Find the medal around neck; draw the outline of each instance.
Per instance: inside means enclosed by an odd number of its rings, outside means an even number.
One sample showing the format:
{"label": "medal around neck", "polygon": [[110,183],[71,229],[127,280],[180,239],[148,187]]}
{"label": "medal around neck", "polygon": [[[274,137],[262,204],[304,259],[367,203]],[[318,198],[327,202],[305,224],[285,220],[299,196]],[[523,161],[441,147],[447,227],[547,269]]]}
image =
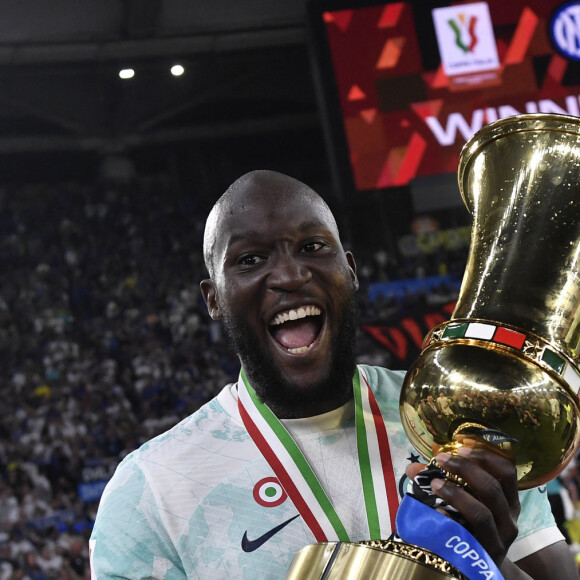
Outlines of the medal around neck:
{"label": "medal around neck", "polygon": [[[423,457],[430,461],[438,451],[456,452],[466,437],[510,457],[516,465],[519,489],[526,489],[546,483],[562,471],[578,450],[580,426],[579,388],[580,322],[580,118],[561,115],[532,114],[512,116],[490,124],[475,134],[464,146],[459,160],[458,178],[461,194],[473,220],[469,256],[458,300],[450,321],[434,328],[427,336],[423,350],[404,378],[400,401],[401,421],[412,444]],[[400,507],[396,525],[405,541],[395,534],[390,539],[360,542],[330,542],[308,545],[296,554],[286,580],[336,580],[353,579],[426,580],[444,578],[501,580],[501,574],[487,565],[470,539],[445,527],[450,518],[422,505],[416,513],[414,499],[406,495]],[[441,545],[433,545],[419,533],[427,521],[432,537],[441,535]],[[460,568],[451,565],[447,547],[459,557]],[[433,414],[433,405],[442,412]]]}

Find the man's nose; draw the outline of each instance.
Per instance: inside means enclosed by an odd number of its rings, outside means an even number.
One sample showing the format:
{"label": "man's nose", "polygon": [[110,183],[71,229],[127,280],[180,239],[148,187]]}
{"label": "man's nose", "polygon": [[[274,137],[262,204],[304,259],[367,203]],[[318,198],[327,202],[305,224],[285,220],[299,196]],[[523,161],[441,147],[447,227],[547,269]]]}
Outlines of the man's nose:
{"label": "man's nose", "polygon": [[298,289],[312,278],[312,274],[309,268],[296,257],[289,254],[284,254],[272,258],[271,270],[268,278],[268,282],[271,288],[287,291],[292,291]]}

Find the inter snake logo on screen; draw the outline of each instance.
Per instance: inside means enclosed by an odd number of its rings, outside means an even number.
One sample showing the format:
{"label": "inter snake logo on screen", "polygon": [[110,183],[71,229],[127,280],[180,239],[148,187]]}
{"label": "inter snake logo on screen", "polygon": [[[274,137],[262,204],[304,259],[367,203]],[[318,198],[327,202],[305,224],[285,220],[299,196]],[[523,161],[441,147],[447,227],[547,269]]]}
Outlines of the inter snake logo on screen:
{"label": "inter snake logo on screen", "polygon": [[574,60],[580,60],[580,2],[570,2],[560,7],[554,13],[550,22],[550,35],[554,46],[557,51],[565,57]]}

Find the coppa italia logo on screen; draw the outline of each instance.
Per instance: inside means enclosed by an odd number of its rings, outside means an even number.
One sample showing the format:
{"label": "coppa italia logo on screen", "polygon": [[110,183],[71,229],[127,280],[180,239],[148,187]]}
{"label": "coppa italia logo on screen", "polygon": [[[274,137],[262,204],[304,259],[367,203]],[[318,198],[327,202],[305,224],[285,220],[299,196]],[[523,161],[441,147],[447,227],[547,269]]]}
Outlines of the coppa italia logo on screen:
{"label": "coppa italia logo on screen", "polygon": [[434,9],[432,13],[443,70],[448,77],[498,69],[499,63],[495,39],[488,6],[486,2],[471,3]]}
{"label": "coppa italia logo on screen", "polygon": [[[455,42],[457,45],[464,53],[473,52],[478,40],[475,31],[475,27],[477,20],[477,16],[472,15],[468,17],[468,22],[466,22],[466,16],[463,12],[458,15],[458,20],[450,19],[448,23],[455,33]],[[464,37],[468,36],[465,41],[469,43],[467,46],[464,42]],[[465,33],[467,30],[467,35]]]}
{"label": "coppa italia logo on screen", "polygon": [[570,2],[563,5],[556,10],[553,15],[550,22],[550,35],[554,46],[559,53],[568,58],[576,60],[580,60],[580,2]]}

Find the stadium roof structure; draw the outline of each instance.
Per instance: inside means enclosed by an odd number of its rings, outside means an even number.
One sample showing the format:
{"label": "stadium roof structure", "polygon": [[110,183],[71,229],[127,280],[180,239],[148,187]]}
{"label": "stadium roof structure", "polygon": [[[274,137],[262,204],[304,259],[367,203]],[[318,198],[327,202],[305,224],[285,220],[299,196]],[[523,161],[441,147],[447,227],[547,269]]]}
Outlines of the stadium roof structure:
{"label": "stadium roof structure", "polygon": [[[0,152],[114,150],[119,148],[196,139],[207,139],[279,131],[284,128],[318,127],[319,119],[308,54],[305,2],[291,0],[0,0]],[[135,76],[127,80],[119,79],[119,69],[128,67],[135,70]],[[186,72],[177,78],[168,71],[173,64],[181,64]]]}

